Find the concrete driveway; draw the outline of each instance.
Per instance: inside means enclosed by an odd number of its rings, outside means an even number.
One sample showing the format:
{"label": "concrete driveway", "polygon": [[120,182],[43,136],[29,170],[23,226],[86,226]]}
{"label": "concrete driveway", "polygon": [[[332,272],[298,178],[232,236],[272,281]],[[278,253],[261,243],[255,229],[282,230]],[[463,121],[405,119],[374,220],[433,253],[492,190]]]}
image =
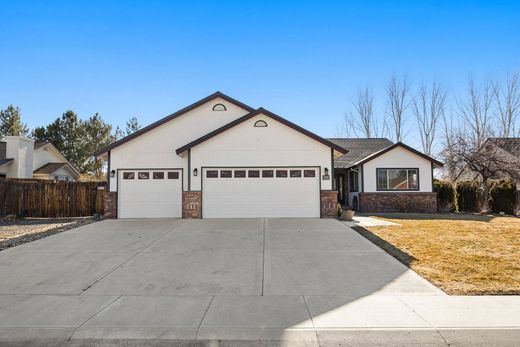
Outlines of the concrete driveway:
{"label": "concrete driveway", "polygon": [[[313,345],[330,337],[328,329],[349,328],[433,328],[427,313],[421,314],[421,298],[435,298],[435,305],[443,306],[449,297],[351,229],[338,221],[312,219],[236,220],[109,220],[89,225],[11,249],[0,252],[0,342],[25,343],[46,341],[54,345],[128,340],[202,342],[220,340],[237,341],[266,340],[294,344]],[[502,325],[506,327],[512,313],[506,310]],[[438,339],[439,335],[433,334],[427,338]],[[477,304],[485,307],[486,300]]]}

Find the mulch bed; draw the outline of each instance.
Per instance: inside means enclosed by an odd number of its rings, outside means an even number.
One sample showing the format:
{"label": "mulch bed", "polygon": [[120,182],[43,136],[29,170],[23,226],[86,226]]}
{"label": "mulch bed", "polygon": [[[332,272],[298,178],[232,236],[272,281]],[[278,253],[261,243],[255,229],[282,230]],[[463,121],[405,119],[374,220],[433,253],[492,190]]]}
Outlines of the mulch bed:
{"label": "mulch bed", "polygon": [[0,221],[0,239],[0,251],[36,240],[59,233],[98,221],[96,218],[90,217],[80,217],[78,218],[59,218],[55,219],[45,218],[33,218],[9,220]]}

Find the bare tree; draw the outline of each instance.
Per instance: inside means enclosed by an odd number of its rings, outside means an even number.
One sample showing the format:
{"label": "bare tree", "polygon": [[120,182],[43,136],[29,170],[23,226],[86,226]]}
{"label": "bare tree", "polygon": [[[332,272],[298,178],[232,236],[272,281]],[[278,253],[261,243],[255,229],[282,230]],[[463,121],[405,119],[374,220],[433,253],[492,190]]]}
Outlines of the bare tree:
{"label": "bare tree", "polygon": [[516,159],[512,159],[510,154],[502,149],[494,143],[494,139],[488,139],[482,144],[475,143],[476,138],[468,137],[465,131],[461,130],[457,133],[453,148],[454,159],[464,163],[472,172],[477,174],[481,181],[481,198],[480,209],[482,213],[487,213],[490,211],[489,202],[489,180],[508,177],[516,181],[520,181],[520,161]]}
{"label": "bare tree", "polygon": [[344,120],[344,126],[350,128],[357,137],[362,137],[371,138],[384,136],[387,131],[386,119],[380,120],[379,119],[380,125],[375,117],[374,106],[374,97],[372,93],[368,88],[358,90],[355,98],[352,103],[355,112],[346,113]]}
{"label": "bare tree", "polygon": [[475,144],[476,147],[481,148],[484,142],[492,133],[492,127],[493,115],[492,111],[493,101],[493,85],[489,82],[485,82],[478,86],[476,86],[474,81],[470,78],[467,89],[467,94],[465,98],[457,100],[457,108],[462,121],[465,135],[471,137],[471,142]]}
{"label": "bare tree", "polygon": [[367,87],[363,90],[358,90],[356,99],[353,103],[356,112],[358,117],[358,125],[357,127],[359,131],[361,131],[364,136],[368,138],[374,137],[375,130],[376,126],[376,122],[374,116],[374,97]]}
{"label": "bare tree", "polygon": [[423,150],[424,153],[431,156],[433,147],[435,143],[437,127],[440,117],[444,115],[446,107],[446,101],[447,93],[437,82],[433,82],[430,88],[424,84],[420,87],[417,95],[412,100],[413,108],[413,112],[417,121],[418,129],[421,139]]}
{"label": "bare tree", "polygon": [[460,164],[455,156],[454,148],[456,141],[456,137],[454,119],[451,114],[447,116],[445,111],[442,115],[443,124],[442,141],[442,146],[441,155],[444,159],[444,165],[445,175],[448,180],[452,182],[456,180],[460,172],[461,168]]}
{"label": "bare tree", "polygon": [[518,118],[520,111],[520,96],[519,77],[518,73],[508,76],[504,87],[498,82],[494,84],[493,89],[494,99],[495,97],[496,108],[499,118],[499,129],[501,137],[509,137],[520,136],[518,123]]}
{"label": "bare tree", "polygon": [[400,79],[393,75],[388,83],[386,88],[387,102],[386,111],[392,123],[392,129],[394,133],[393,139],[397,142],[403,141],[403,131],[405,120],[405,112],[411,102],[408,100],[409,88],[407,78],[403,77]]}
{"label": "bare tree", "polygon": [[493,143],[496,124],[500,125],[502,116],[497,116],[492,107],[496,89],[488,81],[477,86],[474,81],[470,80],[465,98],[458,101],[457,104],[462,123],[458,130],[454,133],[452,145],[452,160],[459,164],[464,170],[468,170],[480,177],[481,187],[481,212],[485,213],[489,212],[489,180],[498,178],[509,177],[515,180],[520,180],[520,163],[516,160],[512,160],[511,156]]}

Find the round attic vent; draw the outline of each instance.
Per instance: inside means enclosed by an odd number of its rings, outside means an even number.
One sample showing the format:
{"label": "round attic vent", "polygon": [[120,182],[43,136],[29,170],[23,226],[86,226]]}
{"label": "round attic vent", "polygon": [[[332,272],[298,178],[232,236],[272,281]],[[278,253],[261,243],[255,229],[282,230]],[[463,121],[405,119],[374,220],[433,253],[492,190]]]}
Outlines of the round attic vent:
{"label": "round attic vent", "polygon": [[227,110],[225,106],[226,105],[220,104],[222,103],[218,103],[214,105],[212,110],[215,111],[225,111]]}

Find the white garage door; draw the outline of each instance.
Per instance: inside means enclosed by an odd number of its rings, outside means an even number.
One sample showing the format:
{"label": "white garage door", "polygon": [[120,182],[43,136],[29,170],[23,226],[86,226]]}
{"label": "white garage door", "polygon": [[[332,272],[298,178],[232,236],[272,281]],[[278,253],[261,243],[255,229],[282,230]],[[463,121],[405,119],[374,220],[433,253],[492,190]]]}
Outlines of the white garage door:
{"label": "white garage door", "polygon": [[159,170],[138,169],[134,170],[119,170],[118,185],[118,218],[180,218],[182,214],[182,174],[181,170]]}
{"label": "white garage door", "polygon": [[319,174],[319,168],[204,168],[202,174],[203,185],[202,190],[202,212],[204,218],[273,218],[296,217],[320,217],[320,197]]}

